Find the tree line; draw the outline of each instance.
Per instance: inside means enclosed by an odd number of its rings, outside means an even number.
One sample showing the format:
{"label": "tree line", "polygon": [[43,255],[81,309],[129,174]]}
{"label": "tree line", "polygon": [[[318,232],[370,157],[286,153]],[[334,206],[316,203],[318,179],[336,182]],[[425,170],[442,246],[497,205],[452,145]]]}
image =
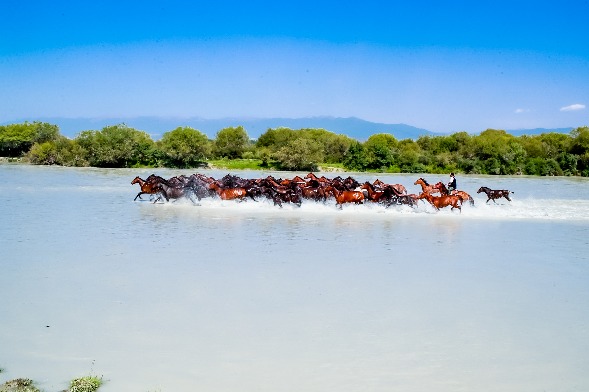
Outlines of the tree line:
{"label": "tree line", "polygon": [[242,126],[224,128],[218,131],[213,140],[198,130],[188,127],[179,127],[166,133],[156,142],[145,132],[121,124],[80,132],[73,140],[61,135],[57,125],[41,122],[26,122],[0,126],[0,156],[25,159],[33,164],[46,165],[112,167],[151,167],[194,168],[206,166],[213,160],[248,160],[251,164],[250,168],[264,168],[280,170],[313,171],[324,165],[340,167],[349,171],[367,171],[397,173],[436,173],[459,172],[468,174],[527,175],[562,175],[589,176],[589,126],[575,128],[569,134],[549,133],[516,137],[502,130],[488,129],[475,136],[464,132],[436,136],[421,136],[417,140],[407,139],[399,140],[389,133],[376,133],[363,142],[323,129],[270,128],[256,140],[252,140]]}

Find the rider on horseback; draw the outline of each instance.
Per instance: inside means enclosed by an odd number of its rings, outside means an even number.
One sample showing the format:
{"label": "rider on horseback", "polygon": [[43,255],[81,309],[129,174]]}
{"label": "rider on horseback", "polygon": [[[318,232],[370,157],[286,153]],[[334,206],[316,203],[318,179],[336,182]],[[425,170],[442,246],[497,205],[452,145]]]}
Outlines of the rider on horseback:
{"label": "rider on horseback", "polygon": [[455,191],[457,187],[457,182],[454,174],[453,171],[450,175],[450,181],[447,186],[448,190],[448,193],[451,194]]}

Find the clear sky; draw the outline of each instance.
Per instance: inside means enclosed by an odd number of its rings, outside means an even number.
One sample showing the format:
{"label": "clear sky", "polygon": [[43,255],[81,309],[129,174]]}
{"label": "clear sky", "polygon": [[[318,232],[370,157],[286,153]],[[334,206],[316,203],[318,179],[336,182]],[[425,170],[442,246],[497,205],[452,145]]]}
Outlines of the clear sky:
{"label": "clear sky", "polygon": [[139,1],[40,1],[0,0],[0,123],[39,117],[124,117],[147,116],[219,118],[228,117],[309,117],[316,116],[357,117],[374,122],[403,123],[438,132],[479,132],[488,128],[505,129],[575,127],[589,125],[589,1],[581,1],[327,1]]}

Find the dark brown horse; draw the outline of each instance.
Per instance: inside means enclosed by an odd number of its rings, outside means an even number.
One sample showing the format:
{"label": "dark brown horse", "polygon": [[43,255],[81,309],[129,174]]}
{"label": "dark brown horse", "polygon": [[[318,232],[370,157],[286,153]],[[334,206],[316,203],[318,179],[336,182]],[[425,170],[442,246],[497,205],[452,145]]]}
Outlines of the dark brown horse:
{"label": "dark brown horse", "polygon": [[434,196],[428,193],[423,192],[419,197],[419,199],[425,199],[437,210],[451,205],[451,210],[456,208],[461,210],[462,199],[458,196],[451,195],[449,196]]}
{"label": "dark brown horse", "polygon": [[314,187],[308,186],[306,187],[300,187],[301,194],[303,198],[312,200],[317,201],[326,201],[327,195],[325,189],[321,187]]}
{"label": "dark brown horse", "polygon": [[495,203],[496,203],[496,199],[503,197],[509,201],[511,201],[509,194],[514,192],[512,192],[508,190],[493,190],[487,187],[480,187],[477,193],[481,193],[483,192],[487,195],[488,199],[487,199],[486,203],[491,200]]}
{"label": "dark brown horse", "polygon": [[166,201],[170,201],[171,198],[175,200],[185,197],[189,199],[194,203],[196,203],[194,199],[195,194],[192,188],[188,186],[181,185],[173,186],[167,181],[158,182],[159,191],[158,192],[159,196],[155,199],[154,204],[163,198],[162,197],[166,199]]}
{"label": "dark brown horse", "polygon": [[366,190],[367,192],[367,199],[372,201],[375,202],[379,202],[381,199],[385,194],[385,192],[381,190],[376,190],[373,185],[369,182],[367,181],[359,188]]}

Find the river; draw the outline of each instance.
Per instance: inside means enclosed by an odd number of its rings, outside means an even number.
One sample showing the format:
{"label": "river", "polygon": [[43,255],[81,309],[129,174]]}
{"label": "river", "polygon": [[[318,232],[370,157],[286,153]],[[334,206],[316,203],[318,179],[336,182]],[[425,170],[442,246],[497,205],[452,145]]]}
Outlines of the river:
{"label": "river", "polygon": [[[282,210],[265,201],[236,203],[205,199],[198,206],[187,202],[159,204],[133,200],[140,188],[129,183],[137,175],[144,178],[153,172],[164,177],[195,172],[191,170],[62,168],[4,164],[0,166],[0,368],[0,382],[20,377],[32,378],[43,391],[62,391],[71,379],[91,374],[104,378],[100,391],[303,392],[413,391],[464,392],[589,391],[589,179],[562,177],[518,177],[458,175],[458,187],[474,196],[475,207],[465,204],[461,211],[436,211],[422,203],[416,208],[345,205],[341,211],[332,204],[305,202],[300,208],[286,205]],[[411,194],[421,190],[414,182],[420,175],[432,182],[447,181],[446,175],[344,173],[360,180],[404,184]],[[480,186],[513,191],[512,200],[485,203],[486,197],[475,192]],[[245,171],[232,173],[247,178],[307,174]],[[203,174],[219,178],[229,171],[203,170]]]}

